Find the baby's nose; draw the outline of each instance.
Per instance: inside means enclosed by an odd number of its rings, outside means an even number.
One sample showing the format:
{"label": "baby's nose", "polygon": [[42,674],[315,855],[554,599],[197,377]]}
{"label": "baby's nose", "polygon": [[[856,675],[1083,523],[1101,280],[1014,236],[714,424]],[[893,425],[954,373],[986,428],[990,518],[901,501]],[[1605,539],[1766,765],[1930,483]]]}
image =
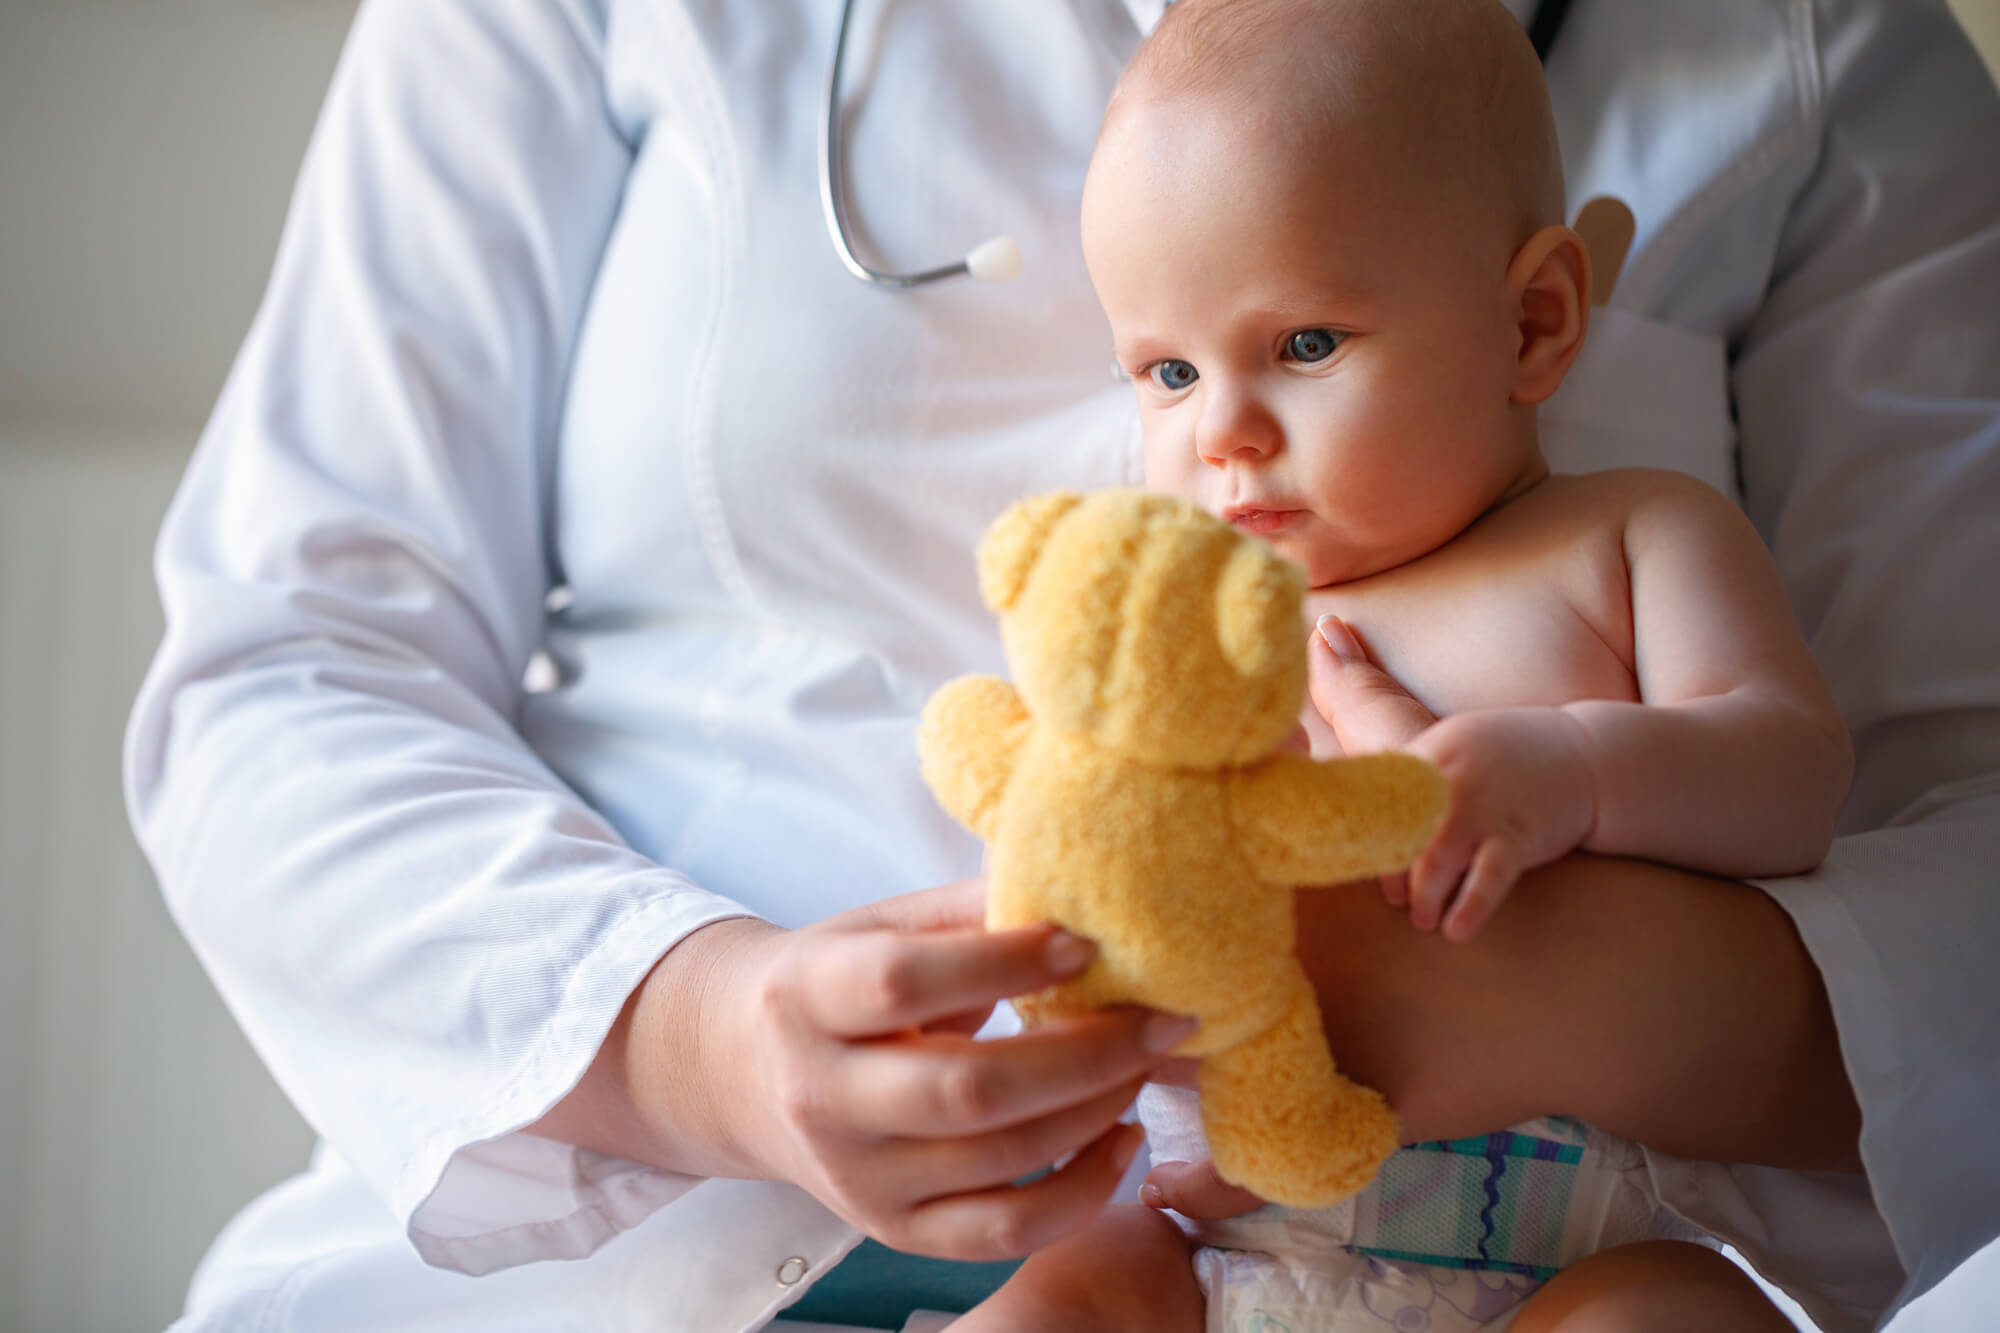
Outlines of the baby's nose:
{"label": "baby's nose", "polygon": [[1211,398],[1197,431],[1196,451],[1206,461],[1216,465],[1274,455],[1282,449],[1284,440],[1282,427],[1272,414],[1256,399],[1247,395],[1228,396],[1217,395]]}

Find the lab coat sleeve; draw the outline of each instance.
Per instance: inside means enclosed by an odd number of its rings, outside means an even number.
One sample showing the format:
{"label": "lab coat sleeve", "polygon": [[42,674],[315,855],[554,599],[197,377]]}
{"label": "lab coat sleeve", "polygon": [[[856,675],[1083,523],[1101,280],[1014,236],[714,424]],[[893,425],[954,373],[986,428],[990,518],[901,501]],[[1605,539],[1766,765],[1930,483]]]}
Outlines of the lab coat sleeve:
{"label": "lab coat sleeve", "polygon": [[[2000,991],[1992,982],[2000,929],[2000,565],[2000,99],[1942,0],[1900,4],[1823,0],[1815,6],[1819,159],[1791,208],[1766,300],[1740,340],[1734,374],[1746,507],[1774,551],[1796,611],[1855,737],[1859,773],[1842,822],[1847,833],[1815,875],[1766,885],[1792,915],[1828,986],[1847,1065],[1865,1116],[1861,1148],[1874,1198],[1904,1272],[1870,1279],[1814,1226],[1774,1227],[1742,1246],[1771,1276],[1821,1288],[1818,1314],[1829,1328],[1870,1327],[1879,1300],[1912,1300],[2000,1231],[2000,1158],[1992,1151],[1992,1108],[2000,1105]],[[1743,1203],[1763,1190],[1758,1171],[1738,1168],[1724,1193]],[[1847,1290],[1827,1307],[1827,1287]]]}
{"label": "lab coat sleeve", "polygon": [[553,447],[572,344],[632,157],[603,94],[604,17],[589,0],[379,0],[359,13],[307,155],[266,298],[163,528],[156,559],[168,627],[127,736],[127,802],[172,912],[250,1039],[301,1113],[396,1212],[426,1260],[470,1272],[589,1251],[693,1182],[518,1133],[573,1087],[635,983],[687,931],[746,910],[639,856],[536,758],[512,725],[552,579],[547,528]]}

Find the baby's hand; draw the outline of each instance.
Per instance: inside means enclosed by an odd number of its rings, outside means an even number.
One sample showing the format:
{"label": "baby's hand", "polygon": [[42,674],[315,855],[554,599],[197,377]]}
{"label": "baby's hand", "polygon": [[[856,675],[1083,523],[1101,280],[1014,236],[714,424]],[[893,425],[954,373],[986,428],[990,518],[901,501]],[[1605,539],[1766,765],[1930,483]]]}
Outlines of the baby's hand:
{"label": "baby's hand", "polygon": [[1406,893],[1412,923],[1425,931],[1442,924],[1445,936],[1462,942],[1476,934],[1502,903],[1522,872],[1556,859],[1582,845],[1595,823],[1595,796],[1584,736],[1578,724],[1559,708],[1508,708],[1457,713],[1426,729],[1405,748],[1439,767],[1448,782],[1448,807],[1437,833],[1406,876],[1384,879],[1385,893],[1393,904]]}
{"label": "baby's hand", "polygon": [[1430,760],[1444,772],[1449,785],[1448,811],[1433,841],[1409,872],[1383,877],[1383,894],[1393,906],[1409,905],[1413,923],[1428,931],[1443,921],[1446,937],[1464,941],[1479,931],[1523,871],[1559,857],[1583,843],[1595,822],[1595,795],[1581,731],[1573,720],[1555,708],[1500,709],[1456,714],[1441,721],[1369,658],[1347,625],[1334,615],[1320,616],[1309,649],[1311,699],[1349,755],[1399,748]]}

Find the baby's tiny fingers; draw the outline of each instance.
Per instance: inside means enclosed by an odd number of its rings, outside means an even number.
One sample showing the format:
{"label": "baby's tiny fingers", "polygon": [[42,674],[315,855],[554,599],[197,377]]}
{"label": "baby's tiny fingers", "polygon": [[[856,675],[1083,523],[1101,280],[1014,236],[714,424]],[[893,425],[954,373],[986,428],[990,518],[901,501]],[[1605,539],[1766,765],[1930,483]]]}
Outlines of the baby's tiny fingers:
{"label": "baby's tiny fingers", "polygon": [[1471,850],[1459,848],[1454,830],[1447,829],[1433,842],[1409,873],[1409,909],[1412,924],[1420,930],[1429,931],[1436,928],[1448,903],[1464,874]]}
{"label": "baby's tiny fingers", "polygon": [[1493,915],[1518,878],[1518,862],[1510,847],[1500,839],[1489,839],[1477,851],[1463,885],[1444,922],[1443,932],[1448,939],[1461,942],[1473,938]]}
{"label": "baby's tiny fingers", "polygon": [[1381,887],[1385,901],[1392,907],[1403,908],[1407,906],[1410,900],[1410,877],[1408,871],[1398,871],[1380,876]]}

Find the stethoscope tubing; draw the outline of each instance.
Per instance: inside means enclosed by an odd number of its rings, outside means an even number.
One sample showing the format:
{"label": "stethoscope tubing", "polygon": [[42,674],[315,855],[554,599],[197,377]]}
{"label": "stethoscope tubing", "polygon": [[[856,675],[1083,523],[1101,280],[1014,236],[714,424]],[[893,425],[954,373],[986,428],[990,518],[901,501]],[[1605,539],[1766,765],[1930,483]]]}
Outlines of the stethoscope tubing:
{"label": "stethoscope tubing", "polygon": [[[839,102],[848,32],[854,0],[842,0],[819,126],[819,188],[824,218],[835,251],[845,269],[859,280],[880,287],[911,288],[971,273],[966,258],[948,265],[912,273],[896,273],[874,268],[857,257],[850,242],[843,155],[838,151],[841,125]],[[1572,0],[1540,0],[1528,30],[1538,56],[1546,61],[1571,7]]]}
{"label": "stethoscope tubing", "polygon": [[919,286],[971,272],[965,259],[949,265],[908,274],[886,272],[867,265],[857,257],[849,243],[844,174],[838,141],[840,127],[839,102],[847,34],[854,0],[843,0],[835,41],[834,53],[826,81],[826,95],[819,127],[819,182],[822,207],[834,248],[844,267],[857,279],[876,285],[900,288]]}

